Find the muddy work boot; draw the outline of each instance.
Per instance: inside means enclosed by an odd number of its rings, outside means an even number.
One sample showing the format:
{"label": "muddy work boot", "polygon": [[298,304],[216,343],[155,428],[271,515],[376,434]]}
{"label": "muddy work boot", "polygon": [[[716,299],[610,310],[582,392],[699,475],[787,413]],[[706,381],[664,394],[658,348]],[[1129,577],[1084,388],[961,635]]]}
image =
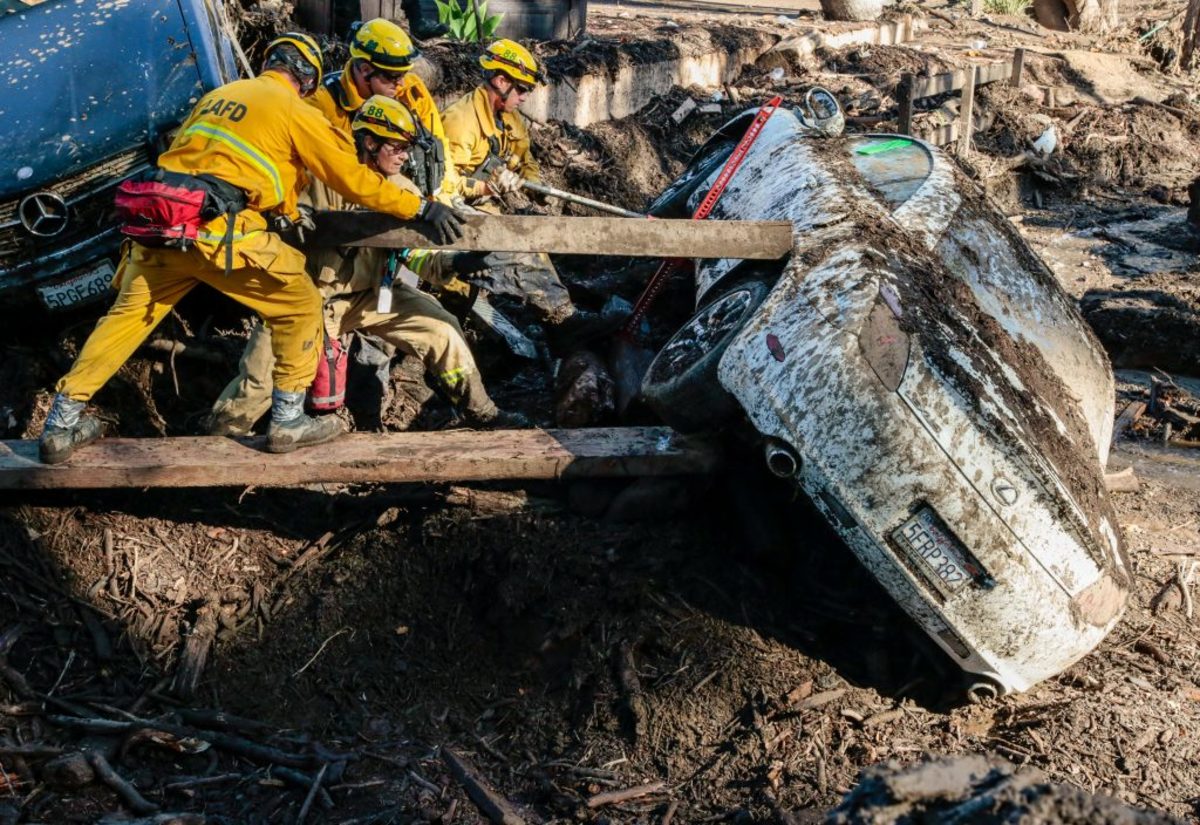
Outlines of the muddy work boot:
{"label": "muddy work boot", "polygon": [[267,451],[273,453],[287,453],[299,448],[316,445],[333,440],[344,432],[343,422],[333,415],[316,418],[306,415],[303,411],[305,393],[274,390],[273,402],[267,434]]}
{"label": "muddy work boot", "polygon": [[534,425],[527,417],[518,412],[500,409],[489,396],[478,373],[473,371],[466,379],[460,404],[463,420],[468,426],[478,429],[521,429],[530,428]]}
{"label": "muddy work boot", "polygon": [[67,460],[77,448],[100,438],[103,434],[103,423],[94,417],[82,414],[87,402],[72,400],[60,392],[55,397],[39,441],[39,454],[41,462],[48,465],[58,464]]}

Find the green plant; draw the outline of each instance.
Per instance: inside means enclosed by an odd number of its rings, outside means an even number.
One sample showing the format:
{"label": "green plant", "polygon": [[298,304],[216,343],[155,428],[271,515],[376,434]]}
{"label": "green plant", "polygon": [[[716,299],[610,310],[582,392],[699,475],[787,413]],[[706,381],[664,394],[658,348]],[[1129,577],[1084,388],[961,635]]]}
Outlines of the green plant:
{"label": "green plant", "polygon": [[448,26],[450,38],[464,42],[483,42],[491,39],[504,16],[503,13],[492,15],[487,14],[487,0],[434,0],[438,10],[439,23]]}
{"label": "green plant", "polygon": [[985,0],[984,5],[986,11],[990,13],[1012,15],[1025,15],[1028,9],[1031,4],[1032,0]]}

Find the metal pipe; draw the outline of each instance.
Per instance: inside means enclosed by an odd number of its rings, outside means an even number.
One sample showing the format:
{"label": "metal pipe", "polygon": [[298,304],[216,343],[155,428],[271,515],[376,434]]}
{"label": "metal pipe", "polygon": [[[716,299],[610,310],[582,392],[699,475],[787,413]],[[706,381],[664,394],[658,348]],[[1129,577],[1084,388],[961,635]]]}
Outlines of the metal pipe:
{"label": "metal pipe", "polygon": [[800,470],[800,460],[793,449],[784,442],[776,439],[768,439],[765,444],[765,454],[767,466],[771,473],[780,478],[788,479],[793,478]]}
{"label": "metal pipe", "polygon": [[553,197],[566,201],[624,217],[646,219],[647,215],[629,210],[542,184],[529,181],[525,181],[522,188],[547,196]]}
{"label": "metal pipe", "polygon": [[995,682],[985,679],[971,684],[967,689],[966,694],[968,701],[972,704],[978,704],[988,700],[997,698],[1000,694],[999,688]]}

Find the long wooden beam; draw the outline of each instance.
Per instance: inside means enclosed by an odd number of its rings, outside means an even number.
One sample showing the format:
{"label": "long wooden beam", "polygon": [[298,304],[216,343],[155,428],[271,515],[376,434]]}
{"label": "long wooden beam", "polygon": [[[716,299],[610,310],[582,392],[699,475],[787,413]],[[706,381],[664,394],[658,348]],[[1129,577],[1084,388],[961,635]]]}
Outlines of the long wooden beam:
{"label": "long wooden beam", "polygon": [[144,487],[285,486],[324,482],[441,482],[498,479],[540,479],[701,474],[713,471],[719,460],[718,449],[712,441],[683,436],[665,427],[549,430],[469,431],[347,434],[333,442],[277,456],[263,451],[263,438],[182,437],[102,440],[82,448],[63,465],[47,466],[38,462],[36,441],[0,441],[0,489],[80,489]]}
{"label": "long wooden beam", "polygon": [[1013,75],[1013,63],[1008,61],[983,64],[973,64],[964,68],[932,76],[914,78],[913,97],[919,99],[955,91],[963,89],[969,72],[973,74],[976,87],[1002,80],[1007,80]]}
{"label": "long wooden beam", "polygon": [[468,215],[462,240],[450,245],[435,244],[429,224],[419,221],[404,221],[377,213],[363,211],[317,212],[313,247],[364,246],[392,248],[439,248],[478,251],[513,252],[542,252],[566,254],[677,258],[705,258],[778,259],[792,251],[792,223],[785,221],[698,221],[674,219],[650,220],[614,217],[520,216]]}

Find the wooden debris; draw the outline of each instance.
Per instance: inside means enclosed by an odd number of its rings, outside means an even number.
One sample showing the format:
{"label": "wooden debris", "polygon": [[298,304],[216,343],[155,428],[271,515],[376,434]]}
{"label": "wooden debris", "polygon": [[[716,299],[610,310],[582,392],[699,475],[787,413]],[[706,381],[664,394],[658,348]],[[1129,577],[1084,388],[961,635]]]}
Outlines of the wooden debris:
{"label": "wooden debris", "polygon": [[634,657],[634,644],[625,641],[618,649],[615,664],[616,675],[621,694],[618,706],[618,714],[627,737],[635,743],[645,734],[647,710]]}
{"label": "wooden debris", "polygon": [[307,817],[322,782],[329,767],[328,763],[323,763],[314,778],[296,819],[296,825],[303,825]]}
{"label": "wooden debris", "polygon": [[825,705],[835,701],[843,697],[848,692],[847,689],[842,688],[825,691],[815,694],[800,702],[795,708],[802,711],[814,709]]}
{"label": "wooden debris", "polygon": [[185,635],[183,649],[172,686],[173,692],[185,701],[194,697],[205,668],[210,650],[215,639],[218,627],[218,618],[221,605],[216,593],[209,595],[208,599],[197,611],[189,632]]}
{"label": "wooden debris", "polygon": [[525,825],[525,821],[510,802],[493,790],[466,759],[451,749],[443,746],[441,750],[442,758],[456,780],[463,786],[471,800],[490,821],[499,825]]}
{"label": "wooden debris", "polygon": [[864,719],[862,723],[862,728],[869,728],[873,727],[903,718],[905,712],[900,708],[895,708],[874,714]]}
{"label": "wooden debris", "polygon": [[620,790],[602,792],[589,797],[586,803],[587,807],[593,809],[612,804],[617,804],[664,791],[666,787],[664,782],[658,781]]}
{"label": "wooden debris", "polygon": [[209,821],[208,817],[202,814],[190,813],[162,813],[130,820],[123,814],[114,814],[105,816],[98,820],[94,825],[206,825]]}
{"label": "wooden debris", "polygon": [[716,468],[719,454],[714,441],[681,435],[665,427],[558,430],[404,432],[347,434],[333,442],[282,455],[265,453],[262,438],[181,437],[134,439],[103,439],[80,450],[69,462],[51,467],[39,463],[36,441],[0,441],[0,489],[74,489],[119,487],[282,486],[323,482],[459,482],[490,479],[546,479],[707,473]]}
{"label": "wooden debris", "polygon": [[343,211],[316,213],[319,230],[315,243],[317,247],[360,246],[389,248],[414,247],[464,250],[672,258],[731,258],[776,260],[793,251],[792,222],[786,221],[721,220],[719,232],[713,227],[719,221],[694,221],[690,219],[659,219],[651,221],[609,216],[468,215],[462,227],[463,238],[451,244],[440,244],[424,222],[406,222],[381,213]]}
{"label": "wooden debris", "polygon": [[1110,473],[1105,472],[1104,480],[1106,489],[1110,492],[1136,492],[1140,487],[1140,482],[1132,466],[1129,466],[1119,471]]}
{"label": "wooden debris", "polygon": [[160,806],[145,799],[133,785],[118,775],[103,754],[96,752],[91,752],[88,756],[89,761],[100,781],[107,785],[118,794],[130,809],[139,814],[146,814],[158,811]]}
{"label": "wooden debris", "polygon": [[697,107],[696,101],[691,98],[687,98],[671,115],[671,119],[677,125],[681,124]]}

